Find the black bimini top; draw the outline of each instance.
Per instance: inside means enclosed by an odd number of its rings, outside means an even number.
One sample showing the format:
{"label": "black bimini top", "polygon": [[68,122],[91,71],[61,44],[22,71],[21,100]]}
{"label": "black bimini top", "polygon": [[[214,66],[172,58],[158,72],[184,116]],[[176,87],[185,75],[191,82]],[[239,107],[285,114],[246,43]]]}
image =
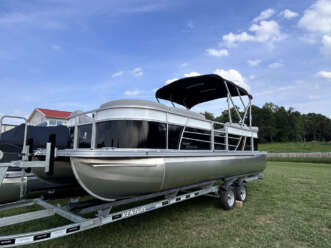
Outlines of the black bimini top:
{"label": "black bimini top", "polygon": [[239,96],[239,95],[244,96],[252,97],[247,91],[247,90],[241,87],[230,81],[225,79],[218,75],[214,74],[207,74],[209,75],[204,75],[184,78],[177,80],[157,90],[156,94],[156,98],[167,100],[171,101],[184,106],[189,109],[198,104],[212,100],[221,98],[225,98],[229,95],[225,84],[225,81],[232,97]]}

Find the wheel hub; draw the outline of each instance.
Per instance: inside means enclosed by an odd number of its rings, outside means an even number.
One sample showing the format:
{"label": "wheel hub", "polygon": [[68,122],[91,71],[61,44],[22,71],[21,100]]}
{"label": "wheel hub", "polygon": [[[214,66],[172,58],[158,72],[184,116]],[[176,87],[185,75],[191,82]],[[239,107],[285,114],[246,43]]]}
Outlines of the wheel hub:
{"label": "wheel hub", "polygon": [[231,191],[230,191],[227,196],[227,202],[229,206],[232,206],[234,204],[235,198],[234,193]]}
{"label": "wheel hub", "polygon": [[246,199],[246,190],[245,189],[241,189],[240,191],[241,199],[244,200]]}

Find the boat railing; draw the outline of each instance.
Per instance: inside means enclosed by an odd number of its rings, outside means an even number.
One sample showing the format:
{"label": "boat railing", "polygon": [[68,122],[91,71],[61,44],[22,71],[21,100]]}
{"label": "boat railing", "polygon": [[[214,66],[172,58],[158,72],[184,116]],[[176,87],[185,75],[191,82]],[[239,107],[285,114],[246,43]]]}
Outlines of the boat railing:
{"label": "boat railing", "polygon": [[[208,132],[197,131],[193,131],[187,130],[189,127],[184,126],[181,137],[179,143],[178,150],[181,150],[183,140],[187,140],[195,142],[206,143],[210,144],[208,150],[213,151],[238,151],[239,149],[243,151],[247,150],[248,146],[247,142],[247,138],[251,138],[250,146],[250,150],[254,151],[254,145],[253,137],[238,135],[231,134],[226,127],[225,123],[214,121],[206,120],[206,122],[209,122],[211,126],[211,130]],[[96,125],[97,121],[95,117],[96,117],[97,112],[101,110],[99,109],[89,111],[85,112],[77,113],[69,119],[73,119],[74,136],[73,139],[73,149],[78,149],[79,147],[78,141],[79,137],[79,128],[81,125],[92,124],[92,130],[90,143],[91,145],[91,149],[96,149]],[[79,117],[86,115],[91,115],[91,123],[80,123]],[[168,151],[168,127],[167,130],[167,137],[166,148]],[[166,118],[167,126],[172,123],[168,123],[168,118]],[[169,112],[165,112],[167,116],[168,115],[173,113]],[[192,137],[188,135],[194,135],[198,137]]]}
{"label": "boat railing", "polygon": [[[212,129],[211,133],[212,137],[211,140],[213,141],[211,149],[214,150],[236,151],[240,148],[241,145],[241,151],[247,150],[247,143],[246,145],[247,136],[243,136],[231,134],[227,128],[225,128],[225,123],[224,123],[213,121]],[[254,151],[254,147],[249,147],[251,148],[250,150]],[[253,143],[253,139],[251,136],[252,141]]]}
{"label": "boat railing", "polygon": [[[207,133],[204,131],[188,131],[185,126],[183,132],[178,149],[180,150],[182,146],[182,141],[185,140],[197,142],[210,144],[210,150],[213,151],[219,150],[226,151],[236,151],[241,148],[242,151],[247,150],[247,136],[243,136],[231,134],[225,126],[225,124],[220,122],[212,122],[212,127],[211,131]],[[197,137],[190,137],[194,135]],[[253,151],[253,147],[250,149]]]}
{"label": "boat railing", "polygon": [[2,135],[2,131],[3,121],[6,119],[16,119],[23,120],[24,122],[25,127],[24,130],[23,147],[22,153],[25,157],[26,156],[28,152],[27,143],[28,124],[28,122],[27,118],[21,116],[9,115],[3,115],[0,119],[0,139]]}

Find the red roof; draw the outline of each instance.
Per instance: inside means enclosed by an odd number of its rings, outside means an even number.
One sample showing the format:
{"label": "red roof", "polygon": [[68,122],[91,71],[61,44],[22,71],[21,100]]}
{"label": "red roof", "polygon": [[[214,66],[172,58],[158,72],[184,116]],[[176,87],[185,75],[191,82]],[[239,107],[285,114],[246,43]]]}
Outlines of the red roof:
{"label": "red roof", "polygon": [[65,119],[69,117],[70,116],[72,112],[63,111],[53,110],[41,108],[38,108],[36,109],[43,113],[46,117],[58,118]]}

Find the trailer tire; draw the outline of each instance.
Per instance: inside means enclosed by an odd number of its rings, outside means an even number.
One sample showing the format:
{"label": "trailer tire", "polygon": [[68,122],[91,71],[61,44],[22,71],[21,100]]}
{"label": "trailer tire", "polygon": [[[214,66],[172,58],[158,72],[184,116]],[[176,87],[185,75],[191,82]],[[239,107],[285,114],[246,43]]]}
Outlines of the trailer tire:
{"label": "trailer tire", "polygon": [[225,210],[229,210],[234,208],[235,206],[235,192],[232,186],[227,190],[223,190],[221,189],[219,193],[220,197],[220,199],[221,207]]}
{"label": "trailer tire", "polygon": [[247,188],[245,184],[242,184],[235,187],[235,196],[236,200],[244,202],[247,200]]}

